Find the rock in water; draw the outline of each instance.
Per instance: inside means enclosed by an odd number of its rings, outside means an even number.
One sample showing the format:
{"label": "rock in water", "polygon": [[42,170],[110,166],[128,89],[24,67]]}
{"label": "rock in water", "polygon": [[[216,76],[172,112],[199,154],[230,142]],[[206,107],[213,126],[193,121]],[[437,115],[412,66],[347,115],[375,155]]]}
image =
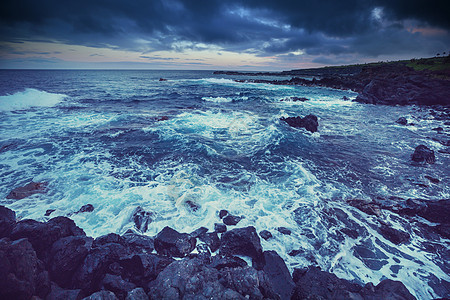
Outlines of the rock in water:
{"label": "rock in water", "polygon": [[134,210],[132,218],[135,224],[136,228],[142,232],[146,232],[148,228],[148,225],[153,221],[152,219],[153,213],[145,211],[142,207],[139,206]]}
{"label": "rock in water", "polygon": [[16,222],[16,217],[15,212],[4,206],[0,206],[0,238],[8,236],[11,232],[12,229]]}
{"label": "rock in water", "polygon": [[262,249],[259,237],[253,225],[248,227],[235,229],[225,232],[222,236],[222,242],[220,248],[220,254],[225,255],[243,255],[248,256],[257,261],[262,260]]}
{"label": "rock in water", "polygon": [[280,120],[285,122],[292,127],[299,128],[304,128],[309,131],[314,133],[318,131],[318,120],[317,116],[311,114],[302,118],[298,116],[296,117],[290,117],[286,118],[282,117]]}
{"label": "rock in water", "polygon": [[413,154],[412,153],[411,159],[416,162],[424,162],[432,164],[435,163],[435,158],[434,151],[430,149],[424,145],[420,145],[415,148],[415,150]]}
{"label": "rock in water", "polygon": [[407,119],[405,117],[401,117],[395,122],[401,125],[407,125]]}
{"label": "rock in water", "polygon": [[180,233],[175,230],[167,226],[159,232],[154,241],[155,250],[156,250],[158,254],[169,256],[179,257],[183,257],[190,253],[194,249],[196,245],[196,239],[185,233]]}
{"label": "rock in water", "polygon": [[27,197],[37,193],[45,193],[46,191],[47,183],[45,182],[30,182],[24,186],[13,189],[6,197],[8,199],[12,199],[19,200]]}
{"label": "rock in water", "polygon": [[237,225],[242,218],[242,217],[231,215],[227,215],[227,216],[223,218],[223,223],[227,225],[234,226],[232,225]]}
{"label": "rock in water", "polygon": [[263,270],[266,274],[270,283],[273,287],[275,292],[279,295],[281,299],[290,299],[293,289],[295,285],[292,279],[288,269],[285,263],[281,257],[274,251],[264,251],[264,258],[265,264]]}

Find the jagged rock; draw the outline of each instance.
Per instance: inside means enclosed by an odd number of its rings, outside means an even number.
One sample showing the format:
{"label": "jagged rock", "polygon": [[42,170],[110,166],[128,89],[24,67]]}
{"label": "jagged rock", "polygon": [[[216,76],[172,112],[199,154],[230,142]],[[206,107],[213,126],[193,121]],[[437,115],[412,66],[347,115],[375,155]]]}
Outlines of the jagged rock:
{"label": "jagged rock", "polygon": [[129,249],[131,253],[139,254],[140,253],[151,253],[155,248],[154,244],[154,240],[150,237],[145,235],[141,235],[134,233],[127,233],[122,236],[123,240],[123,245]]}
{"label": "jagged rock", "polygon": [[295,286],[291,299],[295,300],[300,299],[361,299],[360,295],[358,294],[362,287],[355,283],[351,283],[343,279],[338,278],[336,275],[322,271],[317,267],[311,267],[305,270],[295,269],[293,275]]}
{"label": "jagged rock", "polygon": [[92,248],[75,273],[72,279],[72,286],[79,288],[86,292],[92,292],[95,290],[100,288],[100,284],[103,278],[108,271],[110,264],[126,257],[128,257],[129,254],[123,245],[114,243],[110,243],[99,247]]}
{"label": "jagged rock", "polygon": [[401,125],[407,125],[407,123],[408,123],[406,118],[405,117],[401,117],[395,122]]}
{"label": "jagged rock", "polygon": [[13,228],[16,223],[16,216],[14,211],[4,206],[0,206],[0,238],[9,236]]}
{"label": "jagged rock", "polygon": [[283,227],[278,227],[277,230],[281,233],[285,235],[289,235],[291,234],[291,230],[287,229],[289,228]]}
{"label": "jagged rock", "polygon": [[406,243],[410,240],[410,235],[408,233],[397,230],[384,224],[382,224],[379,229],[379,232],[388,240],[397,245],[402,243]]}
{"label": "jagged rock", "polygon": [[86,235],[83,229],[79,228],[72,219],[67,218],[67,217],[66,217],[61,216],[50,219],[47,223],[50,227],[51,226],[59,228],[62,237],[69,236],[86,236]]}
{"label": "jagged rock", "polygon": [[222,236],[219,252],[222,255],[243,255],[251,257],[256,263],[262,259],[262,249],[259,237],[256,232],[255,228],[252,226],[247,227],[235,229],[225,232]]}
{"label": "jagged rock", "polygon": [[117,297],[121,299],[125,298],[129,291],[130,292],[137,287],[136,286],[136,285],[125,280],[120,276],[116,275],[106,274],[104,278],[103,279],[102,284],[105,289],[113,292]]}
{"label": "jagged rock", "polygon": [[94,239],[82,236],[68,236],[60,239],[53,244],[50,253],[49,270],[52,280],[60,286],[64,288],[70,288],[72,278],[75,272],[89,252],[90,245]]}
{"label": "jagged rock", "polygon": [[159,232],[154,241],[155,250],[160,254],[168,256],[183,257],[190,253],[195,247],[196,243],[196,239],[192,237],[185,233],[180,233],[173,229],[169,227],[165,227]]}
{"label": "jagged rock", "polygon": [[430,149],[424,145],[420,145],[415,148],[415,150],[413,154],[412,153],[411,159],[416,162],[424,162],[432,164],[435,163],[435,158],[434,151]]}
{"label": "jagged rock", "polygon": [[46,296],[45,300],[59,300],[76,299],[80,299],[81,297],[81,290],[79,289],[68,289],[70,290],[63,289],[56,284],[56,283],[52,282],[51,285],[51,289],[50,293]]}
{"label": "jagged rock", "polygon": [[215,252],[220,246],[220,240],[216,232],[211,232],[213,233],[205,233],[199,236],[199,239],[206,244],[210,248],[211,252]]}
{"label": "jagged rock", "polygon": [[228,215],[228,211],[226,210],[220,210],[219,213],[219,218],[222,219],[227,215]]}
{"label": "jagged rock", "polygon": [[401,282],[388,279],[384,279],[376,287],[371,283],[366,284],[360,293],[365,300],[390,299],[414,300],[415,298]]}
{"label": "jagged rock", "polygon": [[206,233],[207,231],[208,233],[208,229],[205,227],[201,227],[197,229],[191,233],[190,234],[191,237],[197,238],[202,235]]}
{"label": "jagged rock", "polygon": [[149,295],[151,299],[242,299],[246,299],[241,294],[219,283],[219,271],[213,268],[208,268],[204,266],[201,260],[194,258],[192,259],[185,259],[173,262],[160,273],[155,281],[151,282],[149,286],[150,290]]}
{"label": "jagged rock", "polygon": [[50,283],[47,271],[44,270],[44,265],[38,258],[30,242],[24,238],[13,241],[3,237],[0,241],[0,299],[29,299],[34,295],[44,298],[50,291]]}
{"label": "jagged rock", "polygon": [[129,292],[128,293],[126,297],[125,300],[147,300],[149,299],[143,288],[136,288]]}
{"label": "jagged rock", "polygon": [[159,81],[166,81],[168,80],[164,78],[160,78]]}
{"label": "jagged rock", "polygon": [[266,230],[262,230],[259,234],[264,240],[268,240],[268,239],[272,238],[272,235],[270,231]]}
{"label": "jagged rock", "polygon": [[109,233],[109,234],[104,235],[97,238],[93,241],[92,247],[98,247],[102,246],[106,244],[113,243],[123,244],[124,242],[124,238],[121,236],[117,234],[113,233]]}
{"label": "jagged rock", "polygon": [[44,215],[45,216],[49,216],[56,210],[54,209],[50,209],[46,210],[46,211]]}
{"label": "jagged rock", "polygon": [[94,206],[91,204],[85,204],[87,205],[83,205],[76,213],[76,214],[86,212],[92,212],[94,210]]}
{"label": "jagged rock", "polygon": [[436,133],[441,133],[445,130],[441,127],[437,127],[435,128],[431,129],[438,132]]}
{"label": "jagged rock", "polygon": [[146,232],[148,228],[148,225],[153,221],[152,217],[153,213],[145,211],[142,207],[138,206],[134,211],[132,215],[132,218],[136,228],[142,232]]}
{"label": "jagged rock", "polygon": [[224,256],[220,255],[217,255],[212,258],[211,264],[209,266],[216,269],[220,270],[227,267],[228,268],[244,267],[248,265],[247,264],[244,260],[240,258],[235,256],[225,255]]}
{"label": "jagged rock", "polygon": [[120,264],[123,268],[122,276],[127,279],[139,286],[143,286],[149,282],[155,280],[159,273],[163,270],[174,261],[174,259],[163,256],[155,254],[138,254],[131,257],[132,258],[128,257],[121,260]]}
{"label": "jagged rock", "polygon": [[317,116],[313,115],[309,114],[311,115],[308,115],[303,118],[298,116],[296,117],[290,117],[284,118],[283,116],[280,120],[285,122],[292,127],[300,128],[304,128],[309,131],[314,133],[318,131],[318,127],[319,125]]}
{"label": "jagged rock", "polygon": [[227,226],[224,224],[219,223],[215,223],[214,226],[214,228],[215,232],[219,233],[223,233],[227,231]]}
{"label": "jagged rock", "polygon": [[441,181],[438,179],[427,175],[423,176],[431,182],[435,184],[437,184]]}
{"label": "jagged rock", "polygon": [[264,265],[263,270],[272,286],[274,290],[280,297],[280,299],[290,299],[293,289],[295,285],[293,281],[289,271],[283,259],[274,251],[264,251]]}
{"label": "jagged rock", "polygon": [[48,183],[44,182],[30,182],[24,186],[13,189],[6,197],[7,199],[11,199],[18,200],[28,197],[34,194],[40,193],[44,193],[47,191],[47,187]]}
{"label": "jagged rock", "polygon": [[118,299],[114,293],[110,291],[107,291],[103,290],[94,293],[88,297],[81,299],[84,300],[118,300]]}
{"label": "jagged rock", "polygon": [[223,223],[226,225],[232,226],[237,225],[242,218],[242,217],[230,215],[227,215],[227,216],[223,218]]}

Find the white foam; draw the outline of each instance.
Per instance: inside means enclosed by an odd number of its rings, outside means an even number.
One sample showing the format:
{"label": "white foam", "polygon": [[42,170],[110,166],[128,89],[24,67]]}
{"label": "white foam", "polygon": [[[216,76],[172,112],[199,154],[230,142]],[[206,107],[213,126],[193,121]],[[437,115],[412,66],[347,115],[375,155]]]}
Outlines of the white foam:
{"label": "white foam", "polygon": [[10,95],[0,96],[0,111],[7,111],[22,110],[34,107],[51,107],[56,105],[62,101],[68,95],[61,94],[51,93],[44,91],[37,90],[37,89],[28,88],[23,91]]}
{"label": "white foam", "polygon": [[220,103],[224,103],[231,102],[234,100],[232,98],[220,97],[202,97],[202,100],[210,102]]}

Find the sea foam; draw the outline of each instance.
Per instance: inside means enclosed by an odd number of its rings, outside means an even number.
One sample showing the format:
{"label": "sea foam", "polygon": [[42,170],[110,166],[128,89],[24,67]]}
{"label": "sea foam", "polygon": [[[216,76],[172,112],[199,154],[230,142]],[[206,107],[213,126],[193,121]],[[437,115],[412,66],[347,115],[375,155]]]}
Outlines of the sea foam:
{"label": "sea foam", "polygon": [[33,107],[51,107],[56,105],[62,101],[67,95],[62,94],[50,93],[48,92],[30,88],[28,88],[23,91],[12,94],[13,95],[0,96],[0,111],[7,111],[22,110],[27,109]]}

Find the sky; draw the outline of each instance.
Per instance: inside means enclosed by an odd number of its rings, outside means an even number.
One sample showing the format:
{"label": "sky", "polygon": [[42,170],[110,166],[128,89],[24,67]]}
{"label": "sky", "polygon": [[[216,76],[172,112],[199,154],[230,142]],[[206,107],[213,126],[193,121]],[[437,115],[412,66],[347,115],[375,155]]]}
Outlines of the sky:
{"label": "sky", "polygon": [[450,51],[450,0],[307,0],[79,0],[2,0],[0,6],[0,69],[11,68],[42,69],[194,69],[223,70],[265,70],[270,71],[404,59],[448,55]]}

